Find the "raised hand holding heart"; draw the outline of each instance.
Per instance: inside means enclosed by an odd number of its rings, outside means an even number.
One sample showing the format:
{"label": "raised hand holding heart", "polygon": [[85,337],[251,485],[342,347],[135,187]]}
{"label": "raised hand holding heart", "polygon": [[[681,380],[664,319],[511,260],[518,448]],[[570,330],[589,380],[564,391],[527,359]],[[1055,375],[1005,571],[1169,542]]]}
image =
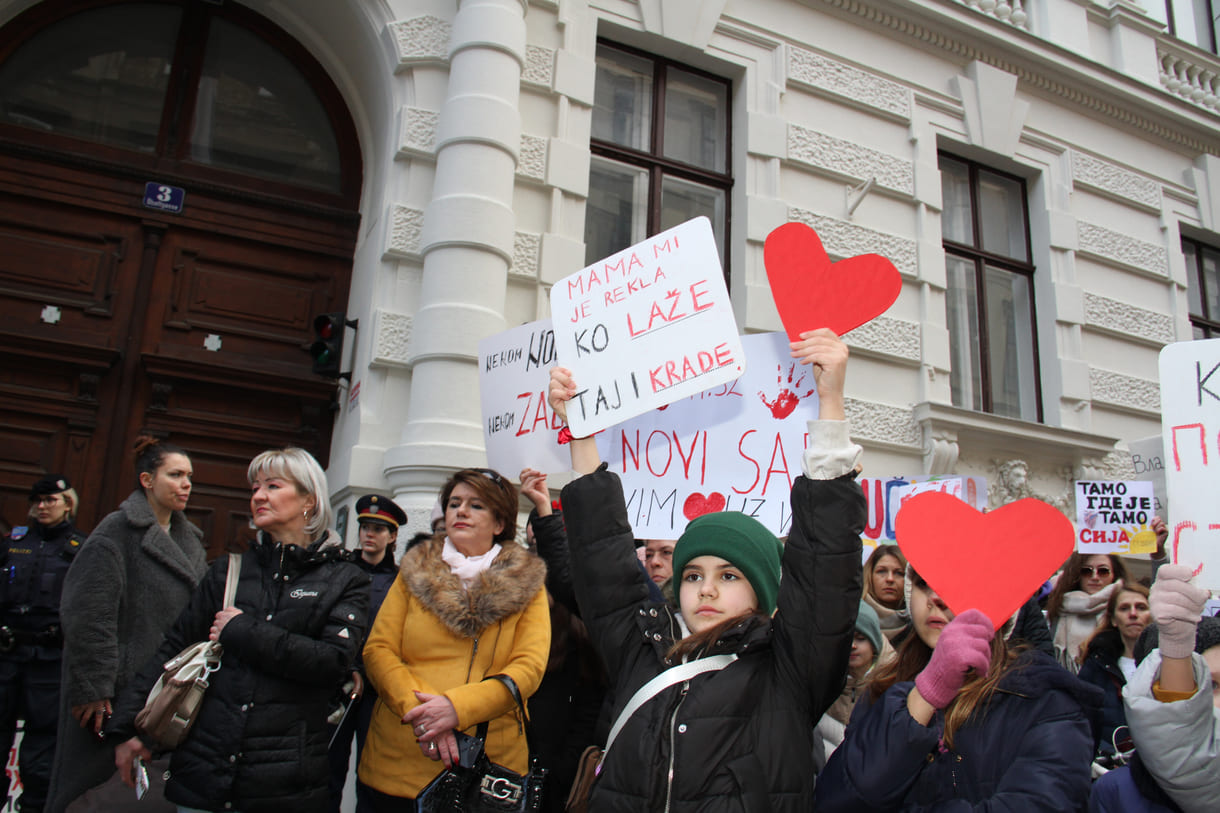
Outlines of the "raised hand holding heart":
{"label": "raised hand holding heart", "polygon": [[1075,533],[1071,521],[1058,510],[1035,498],[1022,499],[985,514],[948,493],[929,492],[912,497],[901,506],[895,521],[895,539],[913,568],[957,615],[971,608],[981,610],[998,630],[1037,589],[1072,554]]}
{"label": "raised hand holding heart", "polygon": [[867,254],[831,262],[816,232],[805,224],[792,222],[774,229],[765,240],[764,261],[777,309],[790,341],[798,341],[802,332],[828,327],[840,336],[884,313],[895,301],[901,289],[901,276],[891,262],[881,255]]}

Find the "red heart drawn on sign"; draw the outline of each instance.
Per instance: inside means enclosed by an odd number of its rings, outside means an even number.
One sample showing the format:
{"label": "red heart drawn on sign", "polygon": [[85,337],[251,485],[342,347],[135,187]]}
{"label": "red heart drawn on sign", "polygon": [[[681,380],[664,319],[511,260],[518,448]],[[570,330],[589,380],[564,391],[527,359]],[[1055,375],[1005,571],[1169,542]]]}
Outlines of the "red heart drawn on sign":
{"label": "red heart drawn on sign", "polygon": [[703,514],[722,511],[726,505],[726,497],[718,492],[712,492],[706,496],[698,492],[694,492],[687,497],[683,506],[683,513],[688,520],[692,520]]}
{"label": "red heart drawn on sign", "polygon": [[1054,507],[1033,498],[1022,499],[985,514],[953,496],[938,491],[917,495],[904,503],[897,515],[894,529],[897,542],[913,568],[937,592],[955,614],[974,607],[987,615],[998,630],[1012,615],[1071,554],[1074,547],[1074,529],[1070,520]]}
{"label": "red heart drawn on sign", "polygon": [[765,240],[764,261],[774,300],[782,322],[791,341],[798,341],[801,332],[827,327],[840,336],[884,313],[897,298],[902,286],[901,276],[892,263],[882,255],[868,254],[831,262],[816,232],[805,224],[792,222],[774,229]]}

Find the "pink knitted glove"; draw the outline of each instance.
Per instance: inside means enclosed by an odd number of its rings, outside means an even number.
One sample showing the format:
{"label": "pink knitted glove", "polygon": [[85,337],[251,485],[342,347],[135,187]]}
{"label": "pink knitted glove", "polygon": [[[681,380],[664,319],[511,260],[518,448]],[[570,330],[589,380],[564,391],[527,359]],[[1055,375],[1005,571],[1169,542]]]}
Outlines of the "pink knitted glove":
{"label": "pink knitted glove", "polygon": [[1209,592],[1190,584],[1192,573],[1189,567],[1182,565],[1163,565],[1158,572],[1156,581],[1151,590],[1149,602],[1152,615],[1158,626],[1158,645],[1163,657],[1172,658],[1189,658],[1194,649],[1197,625]]}
{"label": "pink knitted glove", "polygon": [[975,609],[970,609],[954,618],[941,632],[930,661],[914,680],[920,694],[929,704],[940,710],[948,706],[964,683],[967,671],[972,667],[980,673],[986,673],[989,667],[991,655],[990,643],[995,633],[992,623],[984,613]]}

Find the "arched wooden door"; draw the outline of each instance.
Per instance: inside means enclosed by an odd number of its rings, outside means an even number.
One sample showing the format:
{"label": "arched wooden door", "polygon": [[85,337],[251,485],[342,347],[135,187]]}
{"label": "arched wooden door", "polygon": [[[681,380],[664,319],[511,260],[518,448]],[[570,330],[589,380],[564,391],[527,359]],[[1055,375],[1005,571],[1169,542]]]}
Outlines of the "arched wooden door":
{"label": "arched wooden door", "polygon": [[246,463],[262,448],[302,445],[326,465],[333,418],[335,383],[313,375],[307,352],[314,314],[345,309],[357,226],[361,170],[354,128],[336,89],[313,59],[281,31],[241,6],[186,2],[81,2],[38,5],[6,27],[0,48],[0,493],[7,524],[23,522],[28,486],[44,472],[64,472],[82,495],[81,526],[90,528],[135,486],[129,449],[140,432],[165,437],[191,452],[196,478],[189,514],[205,531],[211,556],[249,537]]}

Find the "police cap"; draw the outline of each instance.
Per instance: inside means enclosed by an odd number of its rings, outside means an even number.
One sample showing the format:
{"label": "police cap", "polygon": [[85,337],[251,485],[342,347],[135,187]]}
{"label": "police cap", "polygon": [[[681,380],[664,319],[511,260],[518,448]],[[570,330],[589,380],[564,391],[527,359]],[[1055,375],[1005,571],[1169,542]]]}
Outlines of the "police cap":
{"label": "police cap", "polygon": [[55,494],[59,494],[72,488],[71,484],[63,474],[50,474],[38,480],[32,487],[29,496],[30,501],[38,500],[40,497]]}
{"label": "police cap", "polygon": [[369,522],[382,524],[396,531],[407,519],[405,512],[392,500],[386,497],[378,495],[365,495],[358,500],[356,504],[357,519],[359,523]]}

